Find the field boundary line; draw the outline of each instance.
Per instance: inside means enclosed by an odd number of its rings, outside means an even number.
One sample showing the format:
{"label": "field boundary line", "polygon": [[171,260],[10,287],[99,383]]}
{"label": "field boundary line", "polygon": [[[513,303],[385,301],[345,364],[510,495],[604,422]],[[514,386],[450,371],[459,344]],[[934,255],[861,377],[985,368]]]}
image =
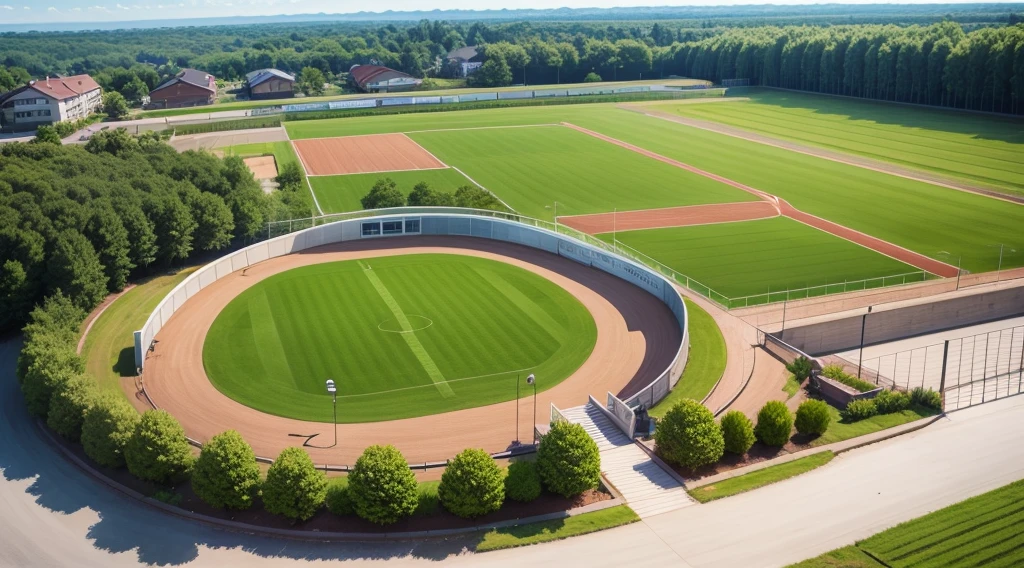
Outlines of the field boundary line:
{"label": "field boundary line", "polygon": [[445,165],[442,167],[418,168],[366,171],[368,172],[352,172],[336,174],[310,174],[305,177],[339,177],[359,175],[385,174],[395,172],[402,172],[425,171],[436,170],[453,169],[451,166]]}
{"label": "field boundary line", "polygon": [[518,212],[494,192],[485,187],[456,166],[451,166],[451,168],[455,170],[472,183],[492,196],[496,199],[511,212],[518,214]]}
{"label": "field boundary line", "polygon": [[324,212],[319,203],[315,192],[309,180],[310,175],[308,174],[308,170],[303,157],[299,149],[296,145],[294,140],[289,140],[289,144],[291,144],[293,151],[298,158],[303,171],[307,187],[311,194],[316,208],[320,216],[324,216]]}
{"label": "field boundary line", "polygon": [[[343,138],[349,138],[365,136],[379,136],[384,135],[407,134],[438,132],[466,131],[477,130],[539,127],[556,126],[561,126],[557,123],[541,123],[537,124],[511,125],[501,125],[470,127],[452,128],[425,129],[417,130],[371,133],[341,135],[339,136],[323,136],[300,138],[295,140],[325,140]],[[334,119],[320,119],[323,120],[336,120]],[[292,121],[295,122],[304,122],[302,121]]]}
{"label": "field boundary line", "polygon": [[399,134],[408,140],[417,147],[427,154],[436,161],[446,168],[450,167],[444,162],[440,159],[434,154],[404,132]]}
{"label": "field boundary line", "polygon": [[[750,201],[742,202],[711,203],[692,205],[648,208],[642,209],[617,210],[618,214],[640,213],[652,211],[661,211],[667,209],[708,207],[737,204],[750,203],[755,203]],[[565,215],[558,217],[561,219],[567,219],[606,215],[612,215],[614,212],[602,212],[598,213],[590,213],[571,215]]]}
{"label": "field boundary line", "polygon": [[[752,221],[774,218],[780,216],[779,211],[770,203],[763,200],[682,206],[576,215],[560,217],[561,223],[577,230],[595,235],[616,232],[625,232],[641,230],[686,227]],[[761,212],[750,215],[743,210],[761,206],[770,210],[772,214],[766,215]],[[690,215],[699,216],[705,211],[710,212],[705,218],[722,218],[720,220],[687,219]],[[734,214],[732,218],[726,218],[727,212],[730,208],[740,210],[740,214]],[[593,231],[588,231],[585,225],[603,225],[599,227],[589,227]],[[646,214],[651,214],[656,218],[652,220],[645,219]],[[617,229],[619,223],[625,223],[625,228]],[[660,215],[671,215],[675,216],[666,219]]]}
{"label": "field boundary line", "polygon": [[[683,225],[669,225],[649,226],[641,228],[625,229],[618,229],[614,231],[604,231],[593,234],[598,235],[613,233],[627,233],[639,231],[660,229],[693,227],[726,224],[751,222],[776,218],[783,216],[778,213],[767,217],[748,219],[741,219],[712,222],[698,223]],[[562,224],[571,226],[563,221]]]}

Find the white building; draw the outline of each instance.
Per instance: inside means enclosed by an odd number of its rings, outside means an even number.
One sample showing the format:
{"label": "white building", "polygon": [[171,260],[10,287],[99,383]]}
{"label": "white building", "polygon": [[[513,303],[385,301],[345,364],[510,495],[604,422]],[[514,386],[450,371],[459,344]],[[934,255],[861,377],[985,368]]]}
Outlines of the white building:
{"label": "white building", "polygon": [[31,81],[26,85],[11,91],[0,96],[0,126],[6,131],[23,131],[32,130],[43,124],[77,120],[88,116],[101,106],[101,88],[90,76],[84,75]]}

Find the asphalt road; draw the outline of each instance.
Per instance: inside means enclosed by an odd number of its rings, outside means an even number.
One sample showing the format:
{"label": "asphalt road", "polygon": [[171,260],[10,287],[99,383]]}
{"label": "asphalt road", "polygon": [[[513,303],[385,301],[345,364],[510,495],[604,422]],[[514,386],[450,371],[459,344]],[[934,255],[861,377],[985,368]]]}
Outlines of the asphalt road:
{"label": "asphalt road", "polygon": [[844,454],[822,469],[766,488],[705,505],[685,508],[621,528],[549,544],[478,555],[463,552],[472,540],[372,544],[330,543],[278,540],[224,531],[174,518],[124,498],[78,471],[45,442],[25,412],[13,371],[19,345],[9,340],[0,347],[0,566],[134,566],[139,564],[213,566],[341,565],[355,563],[418,565],[461,564],[479,566],[568,565],[617,566],[637,564],[677,566],[779,566],[843,546],[895,524],[1024,477],[1024,444],[1020,443],[1019,426],[1024,418],[1024,395],[958,412],[919,432]]}

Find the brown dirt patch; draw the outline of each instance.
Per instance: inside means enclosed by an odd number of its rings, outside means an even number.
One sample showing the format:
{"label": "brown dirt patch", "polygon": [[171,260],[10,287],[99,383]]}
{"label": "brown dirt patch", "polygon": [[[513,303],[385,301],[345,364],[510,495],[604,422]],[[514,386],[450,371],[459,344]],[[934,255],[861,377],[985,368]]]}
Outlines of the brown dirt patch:
{"label": "brown dirt patch", "polygon": [[445,168],[446,166],[405,134],[397,133],[353,136],[330,138],[295,140],[293,144],[306,170],[308,175],[342,175],[346,174]]}
{"label": "brown dirt patch", "polygon": [[278,173],[275,157],[271,156],[261,156],[242,159],[246,166],[250,169],[257,180],[273,179],[277,177]]}
{"label": "brown dirt patch", "polygon": [[778,212],[772,204],[766,201],[748,202],[686,206],[563,217],[558,218],[560,223],[590,234],[608,233],[614,230],[625,231],[631,230],[676,227],[717,223],[754,220],[778,216]]}
{"label": "brown dirt patch", "polygon": [[[601,395],[609,390],[625,397],[640,390],[669,366],[681,339],[677,323],[667,308],[652,295],[607,273],[537,249],[489,240],[457,237],[419,237],[364,240],[330,245],[272,259],[222,279],[202,290],[171,318],[157,336],[159,342],[146,359],[145,386],[155,404],[177,416],[189,436],[202,442],[230,428],[239,431],[259,456],[274,457],[285,447],[301,445],[301,440],[287,434],[322,432],[321,439],[332,438],[332,425],[272,416],[242,405],[219,392],[208,380],[202,362],[202,347],[207,333],[218,313],[238,294],[265,278],[296,267],[324,262],[417,253],[440,253],[472,255],[506,262],[546,277],[578,298],[594,317],[598,331],[594,352],[573,375],[538,396],[538,418],[544,419],[552,402],[562,409],[585,404],[589,394]],[[401,450],[412,464],[445,459],[470,446],[492,452],[505,451],[516,437],[516,402],[508,402],[419,418],[371,423],[338,425],[338,446],[334,448],[307,448],[316,464],[350,465],[370,444],[393,444]],[[519,406],[520,440],[532,439],[533,402],[524,400]],[[122,385],[135,406],[144,409],[131,382],[123,381]]]}

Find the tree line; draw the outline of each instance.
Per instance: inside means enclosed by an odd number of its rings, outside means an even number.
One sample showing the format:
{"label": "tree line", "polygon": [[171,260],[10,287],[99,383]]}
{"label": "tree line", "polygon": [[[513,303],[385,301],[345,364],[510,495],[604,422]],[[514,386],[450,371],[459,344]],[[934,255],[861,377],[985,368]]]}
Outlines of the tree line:
{"label": "tree line", "polygon": [[61,145],[44,134],[37,143],[12,143],[0,147],[0,332],[21,327],[32,307],[60,290],[77,308],[88,312],[109,293],[119,291],[132,279],[180,265],[191,256],[247,242],[261,233],[267,220],[310,216],[312,206],[299,172],[282,169],[282,190],[268,197],[239,157],[220,158],[200,150],[179,153],[153,135],[133,138],[122,130],[99,132],[85,145]]}

